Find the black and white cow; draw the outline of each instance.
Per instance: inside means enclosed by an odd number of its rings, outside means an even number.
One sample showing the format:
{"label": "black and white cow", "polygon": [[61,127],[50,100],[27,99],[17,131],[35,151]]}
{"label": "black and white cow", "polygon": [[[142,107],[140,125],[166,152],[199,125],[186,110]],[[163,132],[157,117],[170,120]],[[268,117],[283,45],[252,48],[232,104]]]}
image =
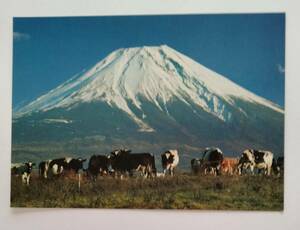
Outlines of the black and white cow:
{"label": "black and white cow", "polygon": [[282,175],[284,174],[284,157],[282,156],[283,157],[278,157],[277,160],[277,166],[279,170],[279,174]]}
{"label": "black and white cow", "polygon": [[201,159],[192,159],[191,162],[191,170],[193,174],[198,174],[200,173],[202,168],[201,165]]}
{"label": "black and white cow", "polygon": [[284,172],[284,157],[278,157],[277,160],[274,158],[273,159],[272,165],[272,169],[275,175],[280,176],[282,176]]}
{"label": "black and white cow", "polygon": [[201,166],[204,170],[204,172],[205,174],[210,173],[214,175],[220,175],[221,173],[221,166],[224,159],[224,156],[222,152],[219,148],[212,147],[210,148],[206,148],[202,154],[201,162]]}
{"label": "black and white cow", "polygon": [[39,176],[45,179],[49,178],[48,177],[49,166],[51,161],[52,160],[45,160],[47,161],[43,161],[39,163]]}
{"label": "black and white cow", "polygon": [[168,150],[161,154],[162,165],[163,169],[163,173],[166,175],[167,173],[172,176],[174,175],[174,171],[177,166],[179,163],[179,155],[177,150]]}
{"label": "black and white cow", "polygon": [[246,149],[242,154],[239,161],[238,166],[239,174],[243,174],[244,171],[248,170],[252,174],[254,174],[254,169],[257,169],[259,174],[263,170],[265,175],[269,175],[271,174],[273,159],[273,153],[269,151],[262,150]]}
{"label": "black and white cow", "polygon": [[22,183],[28,185],[29,185],[30,181],[30,180],[32,169],[35,164],[36,163],[29,162],[25,162],[27,163],[16,163],[11,165],[11,174],[14,175],[21,175]]}
{"label": "black and white cow", "polygon": [[109,173],[109,169],[110,163],[109,157],[108,157],[104,155],[94,155],[90,158],[88,166],[88,173],[92,178],[93,180],[97,180],[96,179],[99,174],[101,175],[105,175]]}
{"label": "black and white cow", "polygon": [[120,150],[116,150],[111,152],[110,161],[112,169],[117,173],[121,173],[121,178],[124,174],[129,173],[130,176],[132,176],[134,172],[141,172],[144,177],[148,177],[155,176],[156,174],[155,159],[153,155],[149,153],[131,153],[131,150],[121,149]]}
{"label": "black and white cow", "polygon": [[59,175],[66,171],[66,172],[70,171],[74,171],[76,174],[81,169],[83,169],[83,162],[87,161],[85,160],[87,159],[77,158],[77,159],[69,157],[64,157],[66,158],[62,158],[54,159],[50,161],[48,169],[51,174],[55,176],[55,175]]}

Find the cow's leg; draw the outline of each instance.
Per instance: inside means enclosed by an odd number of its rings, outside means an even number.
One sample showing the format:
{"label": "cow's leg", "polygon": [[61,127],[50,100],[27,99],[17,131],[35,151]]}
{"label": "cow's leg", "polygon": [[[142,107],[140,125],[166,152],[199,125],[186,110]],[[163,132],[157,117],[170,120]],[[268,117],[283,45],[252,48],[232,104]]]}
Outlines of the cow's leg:
{"label": "cow's leg", "polygon": [[172,170],[170,165],[168,165],[167,168],[168,174],[172,176]]}
{"label": "cow's leg", "polygon": [[229,174],[231,177],[233,174],[233,169],[234,168],[230,167]]}
{"label": "cow's leg", "polygon": [[142,177],[145,178],[145,179],[149,177],[149,169],[147,168],[145,168],[143,172],[144,176]]}
{"label": "cow's leg", "polygon": [[62,169],[64,169],[63,166],[60,166],[59,174],[62,174],[64,170]]}
{"label": "cow's leg", "polygon": [[271,167],[267,167],[267,171],[266,169],[267,173],[267,175],[270,176],[271,174]]}
{"label": "cow's leg", "polygon": [[242,175],[243,171],[243,164],[241,165],[239,165],[237,171],[238,169],[238,175]]}
{"label": "cow's leg", "polygon": [[277,166],[277,176],[280,177],[281,175],[281,170],[279,166]]}
{"label": "cow's leg", "polygon": [[46,162],[44,169],[43,170],[43,176],[46,180],[48,176],[48,174],[49,166]]}
{"label": "cow's leg", "polygon": [[45,179],[47,179],[47,172],[44,168],[43,173],[44,180]]}
{"label": "cow's leg", "polygon": [[166,175],[167,171],[167,169],[165,167],[163,170],[163,174]]}
{"label": "cow's leg", "polygon": [[26,179],[26,183],[28,187],[29,186],[30,180],[30,174],[29,174]]}
{"label": "cow's leg", "polygon": [[174,176],[174,168],[172,167],[170,167],[170,175],[173,176]]}
{"label": "cow's leg", "polygon": [[213,168],[214,172],[215,177],[216,176],[221,174],[220,165],[219,165],[215,168]]}
{"label": "cow's leg", "polygon": [[120,179],[121,177],[121,172],[120,171],[116,171],[114,175],[115,179],[118,179],[119,173],[120,175]]}
{"label": "cow's leg", "polygon": [[136,172],[140,172],[142,176],[143,174],[143,169],[141,165],[137,165],[139,166],[135,169]]}
{"label": "cow's leg", "polygon": [[116,180],[118,177],[118,172],[116,170],[113,176]]}
{"label": "cow's leg", "polygon": [[91,177],[92,181],[96,182],[98,175],[98,173],[94,174],[95,173],[91,174]]}
{"label": "cow's leg", "polygon": [[124,177],[123,173],[121,173],[120,178],[122,181],[124,178]]}
{"label": "cow's leg", "polygon": [[25,184],[27,183],[27,173],[23,173],[21,179],[22,179],[22,183]]}
{"label": "cow's leg", "polygon": [[207,168],[205,168],[204,171],[204,175],[208,174],[207,173]]}
{"label": "cow's leg", "polygon": [[140,175],[144,178],[148,177],[147,176],[147,170],[145,166],[139,166],[138,172],[139,171],[140,171]]}
{"label": "cow's leg", "polygon": [[152,173],[152,168],[149,164],[146,168],[146,174],[148,174],[144,176],[147,176],[144,178],[150,178]]}
{"label": "cow's leg", "polygon": [[250,167],[250,171],[251,175],[254,175],[254,165],[251,164]]}

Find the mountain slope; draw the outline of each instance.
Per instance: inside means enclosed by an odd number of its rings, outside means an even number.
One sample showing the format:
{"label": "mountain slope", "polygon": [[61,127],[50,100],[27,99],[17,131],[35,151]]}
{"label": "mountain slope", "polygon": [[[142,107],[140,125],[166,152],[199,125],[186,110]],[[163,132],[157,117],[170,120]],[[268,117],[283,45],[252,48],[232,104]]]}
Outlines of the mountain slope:
{"label": "mountain slope", "polygon": [[[113,52],[90,69],[76,76],[25,106],[14,111],[14,133],[17,140],[40,138],[43,129],[53,130],[53,137],[63,134],[65,138],[70,137],[96,135],[113,136],[125,136],[129,138],[173,142],[178,142],[195,144],[204,139],[208,143],[228,143],[236,138],[241,138],[241,143],[270,147],[281,151],[283,147],[283,124],[284,112],[280,107],[271,102],[248,91],[222,76],[210,70],[186,56],[167,46],[163,45],[158,47],[144,47],[120,49]],[[50,138],[48,132],[44,138]]]}

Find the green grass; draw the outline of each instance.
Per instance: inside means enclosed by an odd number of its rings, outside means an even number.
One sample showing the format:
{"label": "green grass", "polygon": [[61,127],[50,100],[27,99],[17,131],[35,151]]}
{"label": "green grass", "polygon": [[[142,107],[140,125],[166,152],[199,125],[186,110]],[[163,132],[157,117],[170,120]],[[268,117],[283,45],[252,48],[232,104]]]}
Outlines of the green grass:
{"label": "green grass", "polygon": [[218,177],[208,176],[195,176],[187,174],[181,174],[170,178],[172,177],[150,179],[134,178],[127,178],[123,180],[107,177],[103,178],[99,177],[97,181],[93,182],[84,178],[81,183],[81,191],[78,190],[78,185],[76,179],[68,178],[61,178],[53,180],[42,180],[33,175],[30,187],[22,185],[20,178],[12,177],[11,186],[11,207],[53,207],[76,208],[127,208],[150,209],[188,209],[221,210],[269,210],[278,211],[283,210],[283,178],[258,176],[222,176]]}

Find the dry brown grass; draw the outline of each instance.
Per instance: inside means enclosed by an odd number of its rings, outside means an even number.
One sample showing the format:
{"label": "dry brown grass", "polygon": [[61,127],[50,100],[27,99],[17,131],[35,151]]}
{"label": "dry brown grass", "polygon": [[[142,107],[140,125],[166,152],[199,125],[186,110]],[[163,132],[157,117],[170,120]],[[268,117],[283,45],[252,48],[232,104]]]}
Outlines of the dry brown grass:
{"label": "dry brown grass", "polygon": [[43,180],[34,175],[29,187],[22,185],[19,178],[12,177],[11,186],[11,207],[55,207],[78,208],[113,208],[166,209],[202,209],[225,210],[283,210],[283,178],[258,176],[219,176],[221,177],[181,174],[173,177],[157,178],[152,179],[132,178],[127,178],[123,180],[117,179],[110,177],[99,177],[97,181],[93,182],[83,176],[81,183],[81,189],[79,192],[77,177],[71,174],[67,177],[47,180]]}

